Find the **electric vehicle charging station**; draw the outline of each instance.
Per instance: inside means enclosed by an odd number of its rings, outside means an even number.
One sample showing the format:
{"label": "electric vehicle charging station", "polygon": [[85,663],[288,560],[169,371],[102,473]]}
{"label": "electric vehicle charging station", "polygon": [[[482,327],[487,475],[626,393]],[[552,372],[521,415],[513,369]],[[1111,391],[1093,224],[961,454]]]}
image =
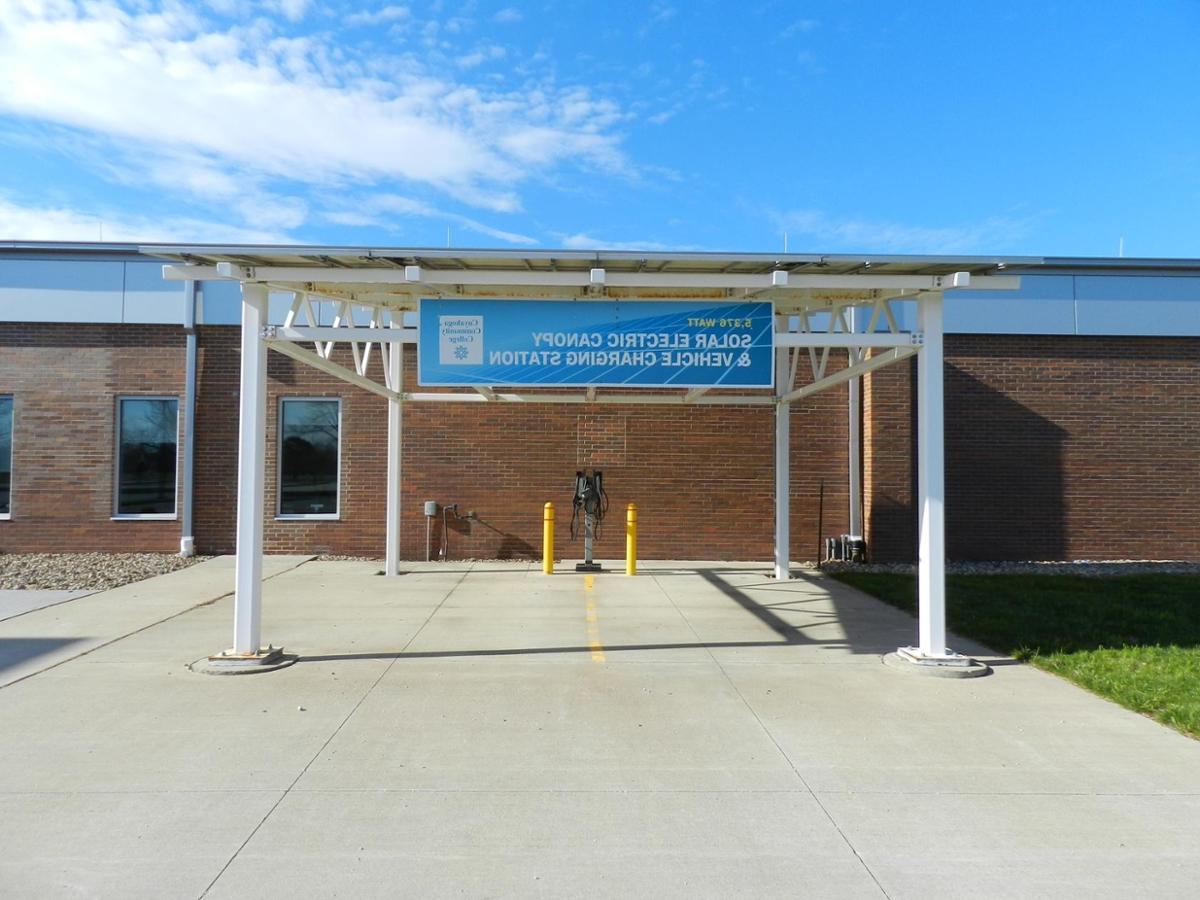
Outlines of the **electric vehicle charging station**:
{"label": "electric vehicle charging station", "polygon": [[[147,251],[175,263],[163,267],[166,280],[240,282],[242,292],[237,559],[233,647],[213,658],[229,665],[261,666],[277,660],[281,650],[260,645],[267,391],[266,352],[269,348],[388,400],[387,576],[399,574],[402,405],[413,402],[552,403],[766,406],[775,417],[775,578],[790,577],[790,418],[791,404],[912,356],[917,357],[918,644],[899,653],[919,666],[965,666],[971,661],[946,649],[943,424],[943,293],[957,289],[1012,291],[1021,279],[1004,271],[1007,265],[1040,264],[1040,259],[883,257],[870,260],[850,256],[562,251],[416,250],[356,248],[157,247]],[[442,390],[406,390],[402,362],[405,343],[417,344],[419,384]],[[292,304],[282,327],[269,323],[267,303],[272,293],[289,296]],[[338,342],[351,345],[353,369],[330,359]],[[851,445],[857,440],[858,391],[850,390]],[[830,352],[846,353],[846,367],[827,372]],[[852,509],[862,504],[855,478],[850,475]],[[322,307],[337,310],[328,326],[316,311]],[[369,373],[373,358],[382,363],[382,382]],[[915,307],[915,316],[897,317],[898,304]],[[419,314],[416,328],[404,321],[405,311]]]}
{"label": "electric vehicle charging station", "polygon": [[598,536],[601,523],[608,509],[609,503],[608,496],[604,488],[602,471],[596,470],[591,472],[576,471],[575,491],[572,502],[571,537],[574,541],[577,537],[580,514],[582,516],[584,551],[584,560],[575,566],[577,572],[602,572],[602,566],[594,561],[593,553],[594,541]]}

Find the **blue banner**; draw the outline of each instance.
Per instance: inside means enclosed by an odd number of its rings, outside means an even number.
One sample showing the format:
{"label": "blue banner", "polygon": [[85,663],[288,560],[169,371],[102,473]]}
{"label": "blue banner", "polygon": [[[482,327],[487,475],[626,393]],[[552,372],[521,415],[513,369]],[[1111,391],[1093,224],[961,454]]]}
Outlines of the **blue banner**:
{"label": "blue banner", "polygon": [[689,301],[572,300],[479,300],[423,299],[420,304],[419,383],[428,386],[471,385],[590,385],[602,387],[773,387],[773,310],[771,302],[720,303]]}

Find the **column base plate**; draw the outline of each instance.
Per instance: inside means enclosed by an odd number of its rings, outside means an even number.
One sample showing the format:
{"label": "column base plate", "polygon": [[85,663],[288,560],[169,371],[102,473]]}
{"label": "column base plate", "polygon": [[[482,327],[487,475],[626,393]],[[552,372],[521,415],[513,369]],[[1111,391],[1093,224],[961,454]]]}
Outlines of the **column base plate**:
{"label": "column base plate", "polygon": [[978,677],[992,673],[991,668],[985,664],[949,650],[942,656],[925,655],[918,647],[903,647],[894,652],[884,655],[883,660],[884,665],[914,674],[934,677],[951,678],[967,678]]}
{"label": "column base plate", "polygon": [[293,665],[299,659],[298,655],[285,653],[282,648],[271,646],[260,649],[257,653],[239,653],[230,649],[197,661],[187,667],[193,671],[204,674],[221,675],[242,675],[273,671]]}

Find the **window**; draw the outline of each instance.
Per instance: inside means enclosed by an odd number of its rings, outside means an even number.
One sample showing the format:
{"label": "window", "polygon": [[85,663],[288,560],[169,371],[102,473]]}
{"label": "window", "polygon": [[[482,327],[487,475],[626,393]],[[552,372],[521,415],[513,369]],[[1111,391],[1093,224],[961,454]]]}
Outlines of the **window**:
{"label": "window", "polygon": [[337,518],[338,512],[340,401],[336,399],[302,399],[289,398],[281,400],[280,421],[278,516],[283,517],[304,517]]}
{"label": "window", "polygon": [[118,398],[118,456],[116,496],[116,516],[121,517],[158,517],[169,518],[175,516],[178,415],[178,401],[174,398],[150,397]]}
{"label": "window", "polygon": [[13,396],[0,396],[0,517],[9,517],[11,512],[11,479],[12,457],[13,415]]}

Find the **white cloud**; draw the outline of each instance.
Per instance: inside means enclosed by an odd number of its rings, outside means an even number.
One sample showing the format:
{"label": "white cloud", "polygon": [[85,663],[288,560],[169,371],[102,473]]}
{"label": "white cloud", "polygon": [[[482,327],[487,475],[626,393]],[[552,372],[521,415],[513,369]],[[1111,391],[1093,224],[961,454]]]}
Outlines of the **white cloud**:
{"label": "white cloud", "polygon": [[796,247],[796,236],[805,236],[819,243],[812,250],[837,250],[871,252],[953,254],[995,252],[1013,244],[1029,232],[1036,217],[1013,218],[993,217],[974,223],[945,226],[929,226],[848,218],[833,218],[819,210],[802,209],[772,215],[779,229],[789,233],[792,248]]}
{"label": "white cloud", "polygon": [[492,17],[492,21],[499,24],[510,24],[522,21],[523,15],[519,10],[513,7],[507,7],[500,10]]}
{"label": "white cloud", "polygon": [[678,10],[670,4],[657,0],[650,4],[643,17],[643,21],[637,31],[639,39],[645,39],[654,27],[668,22],[677,15]]}
{"label": "white cloud", "polygon": [[817,21],[810,19],[800,19],[791,23],[780,32],[780,37],[786,39],[812,32],[818,25]]}
{"label": "white cloud", "polygon": [[[362,189],[393,181],[422,185],[479,208],[507,212],[520,209],[519,183],[551,176],[562,165],[618,172],[629,168],[613,126],[622,118],[615,104],[593,97],[586,88],[560,88],[551,81],[504,89],[460,84],[419,57],[376,53],[364,58],[317,38],[284,38],[266,18],[254,18],[223,29],[205,21],[198,10],[169,2],[152,11],[129,12],[112,0],[30,2],[0,3],[0,113],[28,121],[65,127],[62,133],[105,143],[112,156],[142,162],[160,185],[169,170],[181,190],[225,194],[231,177],[254,193],[265,180]],[[308,3],[277,0],[288,15],[303,15]],[[367,15],[398,19],[406,7],[388,6]],[[485,55],[498,59],[504,48],[484,48]],[[177,171],[179,160],[191,160],[190,170]],[[455,19],[456,30],[470,24]]]}
{"label": "white cloud", "polygon": [[263,188],[260,180],[231,170],[204,156],[187,152],[141,155],[136,152],[115,158],[104,146],[78,145],[74,156],[103,174],[110,182],[135,189],[143,189],[149,186],[160,188],[159,195],[185,195],[205,206],[236,215],[240,220],[257,229],[292,229],[301,226],[307,219],[308,205],[304,199]]}
{"label": "white cloud", "polygon": [[291,21],[296,22],[304,18],[309,4],[309,0],[272,0],[267,5],[269,9],[274,9],[278,11]]}
{"label": "white cloud", "polygon": [[440,209],[420,200],[393,194],[380,194],[367,198],[350,210],[333,210],[325,214],[325,218],[338,224],[362,227],[375,226],[396,230],[396,217],[438,220],[506,243],[527,246],[539,243],[534,237],[490,226],[473,218]]}
{"label": "white cloud", "polygon": [[656,23],[666,22],[675,17],[678,11],[675,7],[663,2],[655,2],[650,5],[649,15],[650,21]]}
{"label": "white cloud", "polygon": [[674,250],[683,250],[691,248],[678,247],[651,241],[609,241],[594,237],[584,232],[571,235],[564,235],[560,237],[560,244],[563,249],[582,250],[637,251],[660,252]]}
{"label": "white cloud", "polygon": [[506,48],[496,45],[481,47],[473,52],[460,57],[456,60],[456,64],[462,69],[474,68],[484,63],[503,59],[507,54]]}
{"label": "white cloud", "polygon": [[407,7],[398,5],[389,5],[374,11],[366,11],[350,15],[345,20],[347,25],[354,26],[379,24],[398,21],[410,17],[410,12]]}
{"label": "white cloud", "polygon": [[456,222],[464,229],[511,244],[526,246],[538,245],[539,241],[533,237],[519,233],[494,228],[466,217],[456,215],[449,218],[451,222]]}
{"label": "white cloud", "polygon": [[185,243],[287,243],[291,239],[277,231],[241,228],[225,223],[182,217],[130,217],[122,213],[109,211],[91,213],[60,206],[27,207],[0,198],[0,240],[63,241],[108,241],[134,243],[172,242]]}

